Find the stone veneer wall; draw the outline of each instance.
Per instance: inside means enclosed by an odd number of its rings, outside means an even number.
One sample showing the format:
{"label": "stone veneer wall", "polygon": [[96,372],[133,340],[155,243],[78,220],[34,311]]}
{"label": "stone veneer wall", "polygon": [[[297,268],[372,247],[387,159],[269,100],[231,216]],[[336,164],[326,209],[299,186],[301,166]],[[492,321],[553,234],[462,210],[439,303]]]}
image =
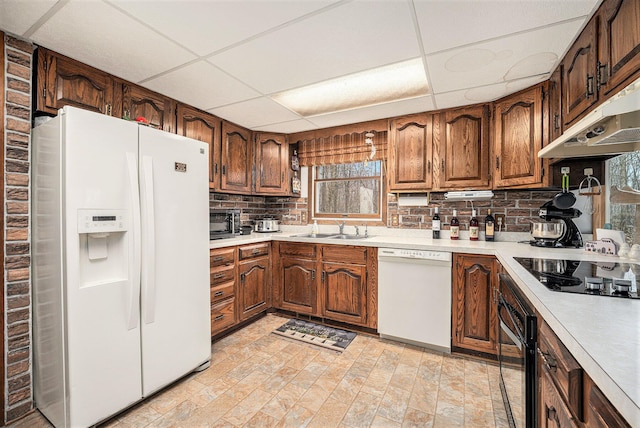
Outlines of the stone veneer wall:
{"label": "stone veneer wall", "polygon": [[30,153],[32,56],[34,45],[5,34],[5,57],[2,62],[6,72],[5,92],[5,130],[4,195],[5,199],[4,216],[4,247],[5,263],[4,267],[5,331],[5,396],[3,401],[7,423],[26,414],[33,408],[32,389],[31,334],[30,236],[29,232],[30,220],[29,188],[30,178]]}

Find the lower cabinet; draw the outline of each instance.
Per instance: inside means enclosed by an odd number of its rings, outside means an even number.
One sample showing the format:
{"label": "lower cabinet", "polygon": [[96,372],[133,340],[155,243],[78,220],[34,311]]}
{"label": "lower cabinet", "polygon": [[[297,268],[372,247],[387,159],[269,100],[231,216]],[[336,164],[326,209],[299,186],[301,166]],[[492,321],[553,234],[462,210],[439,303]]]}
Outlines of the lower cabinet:
{"label": "lower cabinet", "polygon": [[219,249],[210,250],[210,279],[211,301],[211,335],[213,336],[236,324],[235,297],[236,269],[235,265],[236,257],[236,247],[228,247]]}
{"label": "lower cabinet", "polygon": [[271,271],[271,264],[269,255],[270,243],[262,243],[258,244],[239,247],[238,280],[239,278],[237,296],[239,317],[241,321],[248,319],[257,314],[266,310],[270,305],[268,300]]}
{"label": "lower cabinet", "polygon": [[495,296],[498,279],[497,272],[499,265],[494,256],[456,253],[454,257],[454,271],[452,287],[452,345],[454,349],[483,354],[496,357],[498,329],[497,322],[497,304]]}
{"label": "lower cabinet", "polygon": [[373,328],[377,328],[377,248],[336,245],[320,245],[301,243],[280,242],[275,244],[274,259],[274,306],[281,309],[312,316]]}

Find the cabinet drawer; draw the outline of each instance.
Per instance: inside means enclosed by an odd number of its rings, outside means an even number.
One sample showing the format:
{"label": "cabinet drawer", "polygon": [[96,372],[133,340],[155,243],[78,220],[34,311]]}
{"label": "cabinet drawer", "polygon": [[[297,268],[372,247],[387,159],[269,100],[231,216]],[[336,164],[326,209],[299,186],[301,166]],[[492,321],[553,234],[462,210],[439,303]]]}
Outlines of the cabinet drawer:
{"label": "cabinet drawer", "polygon": [[233,325],[235,322],[235,299],[231,298],[211,306],[211,332],[212,336],[220,332],[226,328]]}
{"label": "cabinet drawer", "polygon": [[215,303],[217,302],[233,296],[234,294],[234,282],[232,281],[213,286],[210,289],[211,303]]}
{"label": "cabinet drawer", "polygon": [[218,266],[210,269],[210,284],[211,286],[235,280],[235,265],[224,265],[222,266]]}
{"label": "cabinet drawer", "polygon": [[540,379],[540,392],[541,401],[539,404],[539,416],[538,427],[558,427],[577,428],[578,426],[571,414],[559,392],[556,388],[550,376],[549,372],[543,367]]}
{"label": "cabinet drawer", "polygon": [[240,247],[238,252],[239,256],[239,260],[245,260],[251,258],[269,255],[270,243],[261,243],[253,245],[249,245]]}
{"label": "cabinet drawer", "polygon": [[328,262],[349,263],[362,264],[366,264],[367,251],[367,247],[359,247],[339,245],[322,246],[322,260]]}
{"label": "cabinet drawer", "polygon": [[553,332],[547,324],[543,322],[540,327],[538,345],[541,364],[547,369],[549,374],[563,398],[579,420],[583,421],[583,369]]}
{"label": "cabinet drawer", "polygon": [[235,247],[230,247],[228,248],[216,249],[210,251],[210,267],[220,266],[227,264],[233,264],[235,260]]}
{"label": "cabinet drawer", "polygon": [[316,245],[312,244],[300,243],[281,242],[279,245],[279,253],[281,254],[297,256],[307,258],[312,258],[312,259],[316,257]]}

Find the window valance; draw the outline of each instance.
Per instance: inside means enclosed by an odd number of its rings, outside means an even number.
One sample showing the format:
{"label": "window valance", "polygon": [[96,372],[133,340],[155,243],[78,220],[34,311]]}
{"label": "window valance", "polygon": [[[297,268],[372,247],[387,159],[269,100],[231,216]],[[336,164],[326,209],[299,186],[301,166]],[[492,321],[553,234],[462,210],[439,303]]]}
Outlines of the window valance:
{"label": "window valance", "polygon": [[[387,131],[373,132],[372,144],[366,143],[366,132],[339,135],[304,139],[298,141],[298,152],[301,166],[310,166],[335,164],[361,162],[367,160],[386,160],[387,156]],[[371,158],[372,150],[372,145],[375,147],[375,154]]]}

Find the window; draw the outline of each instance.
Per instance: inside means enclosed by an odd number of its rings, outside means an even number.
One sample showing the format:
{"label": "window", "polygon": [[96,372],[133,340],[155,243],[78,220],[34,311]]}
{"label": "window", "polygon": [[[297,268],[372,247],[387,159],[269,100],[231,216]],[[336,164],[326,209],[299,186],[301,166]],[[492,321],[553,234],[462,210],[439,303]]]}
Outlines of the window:
{"label": "window", "polygon": [[[610,195],[614,198],[607,197],[608,212],[607,213],[607,222],[611,223],[613,229],[623,231],[627,243],[631,244],[640,242],[640,232],[637,219],[640,218],[640,207],[639,203],[640,181],[640,151],[623,154],[606,161],[607,177],[607,181]],[[623,192],[616,191],[619,187]]]}
{"label": "window", "polygon": [[374,219],[381,220],[382,192],[382,168],[381,161],[363,162],[317,166],[313,167],[313,195],[314,199],[313,214],[314,218],[343,218]]}

